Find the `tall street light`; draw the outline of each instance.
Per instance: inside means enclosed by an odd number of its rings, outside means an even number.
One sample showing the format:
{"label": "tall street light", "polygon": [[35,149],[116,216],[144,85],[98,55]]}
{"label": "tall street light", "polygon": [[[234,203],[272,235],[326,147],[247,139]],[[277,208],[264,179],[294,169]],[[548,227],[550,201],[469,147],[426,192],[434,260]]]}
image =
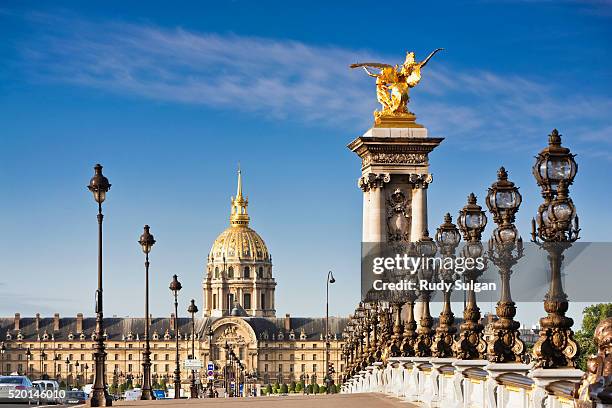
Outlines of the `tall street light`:
{"label": "tall street light", "polygon": [[577,171],[577,165],[573,155],[568,148],[561,146],[561,136],[555,128],[549,136],[549,145],[539,153],[533,168],[533,173],[541,190],[544,201],[538,209],[536,220],[532,220],[532,241],[548,252],[551,274],[549,290],[545,296],[544,305],[547,316],[540,319],[541,328],[538,339],[534,345],[533,352],[537,368],[550,368],[575,367],[578,353],[578,345],[574,339],[574,334],[572,330],[573,320],[565,315],[569,306],[568,298],[563,289],[561,277],[561,269],[563,258],[563,252],[579,239],[580,230],[575,207],[569,195],[569,186],[572,184]]}
{"label": "tall street light", "polygon": [[520,323],[514,320],[516,313],[516,306],[511,297],[510,283],[511,269],[523,255],[523,242],[514,224],[516,213],[519,209],[522,199],[521,195],[514,183],[508,180],[508,174],[503,166],[498,171],[498,178],[489,189],[486,202],[489,209],[497,226],[489,241],[488,258],[498,267],[501,280],[501,295],[496,307],[496,313],[499,319],[492,323],[492,333],[488,342],[487,357],[490,362],[499,363],[521,363],[525,346],[520,337]]}
{"label": "tall street light", "polygon": [[32,354],[30,349],[29,346],[26,352],[26,360],[27,364],[26,369],[26,376],[29,376],[30,372],[30,361],[32,357]]}
{"label": "tall street light", "polygon": [[69,368],[70,362],[69,358],[66,358],[65,362],[66,366],[66,389],[67,391],[70,387],[69,380]]}
{"label": "tall street light", "polygon": [[326,309],[325,332],[325,370],[326,393],[329,393],[329,386],[334,381],[330,378],[329,361],[329,350],[330,346],[329,337],[329,285],[335,283],[335,280],[332,271],[330,270],[327,275],[326,282]]}
{"label": "tall street light", "polygon": [[4,342],[0,345],[0,375],[4,375],[4,356],[6,349]]}
{"label": "tall street light", "polygon": [[[192,299],[187,311],[191,314],[192,330],[191,338],[192,342],[191,346],[192,346],[191,358],[195,360],[195,315],[198,311],[197,307],[194,299]],[[198,392],[195,379],[195,371],[196,370],[192,369],[191,384],[190,390],[191,398],[198,398]]]}
{"label": "tall street light", "polygon": [[175,359],[176,365],[174,373],[174,387],[175,391],[174,396],[175,399],[180,399],[181,382],[180,373],[179,341],[178,324],[178,292],[182,289],[182,285],[178,280],[177,275],[175,274],[172,281],[169,286],[169,288],[173,293],[174,297],[175,315],[174,324],[174,328],[176,344],[176,352]]}
{"label": "tall street light", "polygon": [[45,360],[47,356],[45,352],[41,349],[40,352],[40,379],[43,379],[43,360]]}
{"label": "tall street light", "polygon": [[104,336],[102,277],[102,224],[103,220],[102,205],[111,186],[107,178],[102,173],[102,167],[99,163],[94,167],[95,173],[90,182],[88,188],[92,193],[98,205],[98,287],[96,293],[96,320],[95,335],[96,341],[94,357],[95,361],[95,378],[90,405],[93,407],[108,406],[112,406],[112,400],[108,394],[106,387],[105,365],[106,355],[103,334]]}
{"label": "tall street light", "polygon": [[140,237],[139,242],[145,255],[145,326],[144,330],[145,344],[143,355],[143,380],[141,400],[153,400],[155,397],[152,392],[151,379],[151,375],[150,342],[149,338],[150,326],[149,299],[149,254],[156,241],[150,231],[150,227],[145,224],[143,233]]}
{"label": "tall street light", "polygon": [[[212,329],[212,325],[210,325],[208,330],[207,335],[209,343],[209,361],[213,362],[214,364],[213,357],[213,343],[214,333]],[[214,396],[213,385],[213,381],[211,377],[209,377],[208,382],[208,394],[209,398],[213,398]]]}

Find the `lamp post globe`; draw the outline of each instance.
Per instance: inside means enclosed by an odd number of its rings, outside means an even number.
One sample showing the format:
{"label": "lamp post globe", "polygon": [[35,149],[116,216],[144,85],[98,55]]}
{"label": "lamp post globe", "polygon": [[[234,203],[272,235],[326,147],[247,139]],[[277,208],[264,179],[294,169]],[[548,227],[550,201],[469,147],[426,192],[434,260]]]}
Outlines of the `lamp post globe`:
{"label": "lamp post globe", "polygon": [[156,398],[152,392],[151,378],[150,339],[150,324],[149,301],[149,270],[150,264],[149,259],[149,255],[155,242],[154,236],[150,233],[150,229],[149,225],[145,225],[144,230],[138,241],[145,256],[145,326],[144,330],[145,346],[143,353],[143,378],[141,400],[152,400]]}

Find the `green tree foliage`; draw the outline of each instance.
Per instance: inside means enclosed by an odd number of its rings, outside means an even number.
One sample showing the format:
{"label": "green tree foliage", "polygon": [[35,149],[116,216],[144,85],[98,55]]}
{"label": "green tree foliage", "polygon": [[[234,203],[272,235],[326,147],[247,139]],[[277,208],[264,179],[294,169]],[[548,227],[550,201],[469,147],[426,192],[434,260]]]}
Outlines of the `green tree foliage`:
{"label": "green tree foliage", "polygon": [[296,384],[295,388],[295,392],[297,392],[298,393],[303,391],[304,389],[303,383],[301,382],[300,382]]}
{"label": "green tree foliage", "polygon": [[575,333],[575,338],[580,346],[580,353],[577,360],[578,366],[581,370],[586,370],[586,361],[590,355],[597,354],[597,348],[593,339],[596,326],[603,320],[609,317],[612,317],[612,303],[604,303],[588,306],[583,311],[582,329]]}
{"label": "green tree foliage", "polygon": [[273,390],[271,384],[267,384],[267,386],[265,388],[265,394],[268,395],[272,394]]}
{"label": "green tree foliage", "polygon": [[312,394],[313,392],[313,386],[314,385],[310,384],[306,387],[306,391],[308,394]]}
{"label": "green tree foliage", "polygon": [[283,383],[280,387],[280,393],[283,394],[287,394],[288,392],[288,387],[286,383]]}
{"label": "green tree foliage", "polygon": [[317,383],[313,383],[315,384],[312,384],[312,391],[314,394],[318,394],[319,392],[320,387],[319,386]]}
{"label": "green tree foliage", "polygon": [[295,392],[296,390],[296,385],[295,381],[291,381],[288,387],[290,393],[291,392]]}
{"label": "green tree foliage", "polygon": [[321,394],[325,394],[327,390],[327,387],[325,385],[321,385],[318,392]]}

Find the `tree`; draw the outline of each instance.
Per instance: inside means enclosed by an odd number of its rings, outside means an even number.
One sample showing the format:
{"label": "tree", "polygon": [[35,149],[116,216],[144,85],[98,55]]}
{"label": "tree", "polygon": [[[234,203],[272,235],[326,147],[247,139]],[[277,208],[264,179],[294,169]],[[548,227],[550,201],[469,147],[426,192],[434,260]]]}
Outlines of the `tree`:
{"label": "tree", "polygon": [[589,306],[583,310],[583,316],[582,329],[575,333],[575,338],[579,344],[580,352],[577,360],[577,364],[580,369],[586,370],[586,361],[590,355],[597,354],[597,347],[595,344],[593,339],[596,326],[603,320],[609,317],[612,317],[612,303],[603,303]]}
{"label": "tree", "polygon": [[306,391],[308,394],[312,394],[313,392],[313,386],[314,385],[310,384],[306,387]]}
{"label": "tree", "polygon": [[287,394],[288,392],[288,387],[286,383],[283,383],[280,388],[280,393],[283,394]]}
{"label": "tree", "polygon": [[312,393],[316,394],[319,393],[320,388],[318,384],[317,383],[313,383],[312,386]]}
{"label": "tree", "polygon": [[291,392],[295,392],[296,390],[296,385],[295,381],[291,381],[288,387],[290,393]]}
{"label": "tree", "polygon": [[325,394],[327,389],[328,388],[324,385],[321,385],[318,392],[321,394]]}
{"label": "tree", "polygon": [[271,384],[267,384],[267,385],[265,389],[265,394],[268,395],[272,394],[273,392]]}
{"label": "tree", "polygon": [[303,388],[303,384],[304,383],[300,382],[296,384],[295,388],[295,392],[297,392],[298,393],[303,391],[304,387]]}

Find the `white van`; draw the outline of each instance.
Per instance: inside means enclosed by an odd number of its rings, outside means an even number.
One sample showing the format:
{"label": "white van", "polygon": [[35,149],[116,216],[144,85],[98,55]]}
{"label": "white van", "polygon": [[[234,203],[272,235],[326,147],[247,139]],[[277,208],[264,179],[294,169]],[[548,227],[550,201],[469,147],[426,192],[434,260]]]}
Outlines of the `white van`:
{"label": "white van", "polygon": [[64,396],[66,390],[61,390],[58,382],[54,380],[36,380],[32,382],[34,386],[38,388],[39,392],[39,399],[41,403],[55,404],[60,403]]}

